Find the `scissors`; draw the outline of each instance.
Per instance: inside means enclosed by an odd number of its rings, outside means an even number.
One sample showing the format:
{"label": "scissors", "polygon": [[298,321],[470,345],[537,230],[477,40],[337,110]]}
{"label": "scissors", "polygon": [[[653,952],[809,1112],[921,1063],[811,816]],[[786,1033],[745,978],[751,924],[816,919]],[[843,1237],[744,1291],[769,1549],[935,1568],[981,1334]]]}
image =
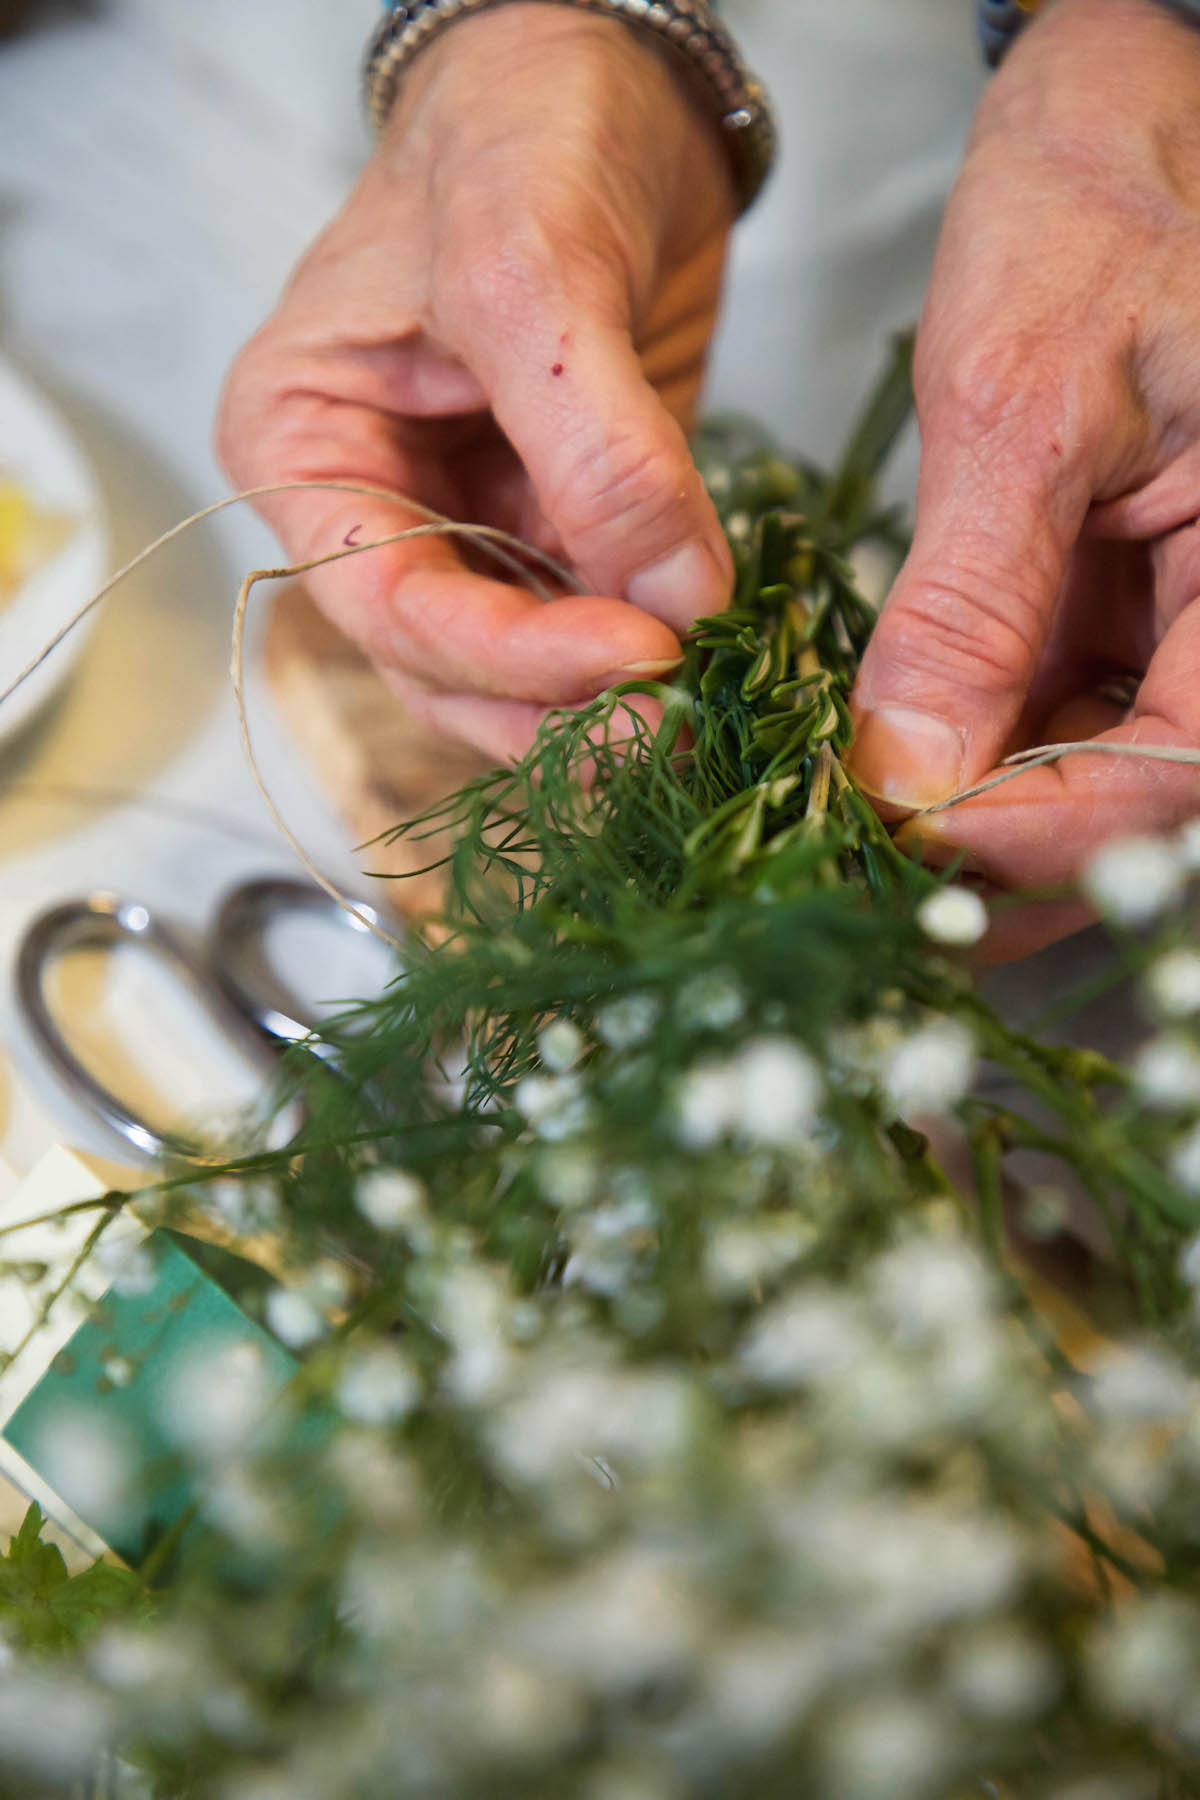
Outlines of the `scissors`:
{"label": "scissors", "polygon": [[245,881],[223,896],[201,949],[195,952],[169,924],[140,901],[102,892],[54,906],[35,918],[20,941],[14,969],[17,1007],[40,1053],[76,1099],[145,1156],[176,1155],[193,1162],[213,1159],[185,1135],[155,1127],[97,1078],[72,1049],[46,996],[47,979],[54,964],[66,953],[83,948],[110,950],[126,942],[157,954],[177,975],[238,1049],[265,1072],[273,1070],[286,1047],[298,1045],[335,1067],[336,1048],[320,1035],[321,1018],[287,989],[268,963],[265,940],[272,925],[286,915],[305,915],[365,937],[381,921],[377,910],[357,900],[351,913],[314,884],[283,876]]}

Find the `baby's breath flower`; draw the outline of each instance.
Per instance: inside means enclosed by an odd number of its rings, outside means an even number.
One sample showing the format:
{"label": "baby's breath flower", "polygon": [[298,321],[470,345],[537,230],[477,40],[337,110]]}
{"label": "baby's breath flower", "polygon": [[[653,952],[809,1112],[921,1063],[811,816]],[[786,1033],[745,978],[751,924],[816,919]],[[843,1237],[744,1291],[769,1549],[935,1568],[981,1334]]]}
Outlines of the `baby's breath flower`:
{"label": "baby's breath flower", "polygon": [[648,1198],[635,1196],[624,1202],[599,1208],[584,1214],[572,1228],[569,1239],[570,1255],[562,1277],[565,1286],[579,1285],[593,1292],[615,1297],[628,1283],[637,1266],[652,1257],[657,1247],[656,1212]]}
{"label": "baby's breath flower", "polygon": [[882,1086],[889,1103],[901,1117],[949,1112],[967,1094],[975,1073],[975,1053],[973,1040],[967,1028],[952,1018],[940,1018],[924,1024],[883,1057]]}
{"label": "baby's breath flower", "polygon": [[1180,1253],[1178,1266],[1180,1276],[1192,1289],[1200,1289],[1200,1233],[1186,1243]]}
{"label": "baby's breath flower", "polygon": [[1132,1075],[1137,1092],[1149,1107],[1170,1110],[1200,1102],[1200,1050],[1183,1035],[1167,1033],[1150,1040],[1139,1049],[1132,1063]]}
{"label": "baby's breath flower", "polygon": [[1184,868],[1176,847],[1164,839],[1133,836],[1110,841],[1096,852],[1085,867],[1082,880],[1083,890],[1101,914],[1125,926],[1145,926],[1176,902],[1183,890]]}
{"label": "baby's breath flower", "polygon": [[[161,1666],[161,1634],[132,1628],[123,1624],[113,1624],[105,1628],[88,1648],[88,1665],[93,1676],[104,1685],[118,1691],[133,1691],[148,1687],[157,1680]],[[184,1671],[194,1678],[197,1670]]]}
{"label": "baby's breath flower", "polygon": [[1165,1721],[1194,1701],[1200,1677],[1200,1614],[1195,1605],[1171,1594],[1132,1600],[1098,1636],[1092,1648],[1090,1674],[1100,1700],[1117,1714]]}
{"label": "baby's breath flower", "polygon": [[815,1119],[821,1098],[821,1079],[813,1059],[787,1037],[762,1037],[747,1043],[735,1061],[740,1090],[737,1125],[740,1134],[753,1143],[780,1147],[803,1141]]}
{"label": "baby's breath flower", "polygon": [[1048,1241],[1063,1232],[1070,1220],[1070,1207],[1068,1198],[1062,1189],[1046,1182],[1031,1187],[1024,1196],[1021,1206],[1021,1228],[1028,1237]]}
{"label": "baby's breath flower", "polygon": [[109,1277],[113,1293],[124,1298],[141,1298],[153,1291],[157,1278],[157,1265],[152,1251],[144,1245],[132,1244],[127,1237],[105,1237],[101,1238],[95,1253],[96,1264]]}
{"label": "baby's breath flower", "polygon": [[548,1075],[535,1074],[524,1077],[517,1085],[513,1094],[513,1104],[543,1140],[558,1141],[572,1135],[581,1129],[586,1122],[588,1109],[579,1075],[575,1073]]}
{"label": "baby's breath flower", "polygon": [[314,1306],[324,1314],[336,1314],[343,1311],[349,1302],[352,1290],[351,1276],[344,1263],[331,1257],[319,1259],[306,1271],[300,1284],[301,1290]]}
{"label": "baby's breath flower", "polygon": [[[1155,1508],[1165,1495],[1170,1479],[1170,1470],[1163,1448],[1161,1427],[1117,1418],[1098,1433],[1092,1450],[1091,1467],[1109,1503],[1123,1513]],[[1180,1422],[1178,1414],[1172,1414],[1169,1421],[1172,1428]]]}
{"label": "baby's breath flower", "polygon": [[870,1697],[838,1716],[826,1730],[826,1752],[832,1781],[827,1791],[836,1793],[839,1800],[902,1800],[906,1796],[927,1793],[952,1751],[951,1724],[926,1702],[915,1697],[879,1695]]}
{"label": "baby's breath flower", "polygon": [[853,1092],[865,1095],[878,1082],[880,1070],[904,1039],[904,1028],[898,1018],[881,1014],[861,1025],[842,1025],[831,1030],[826,1049],[832,1080]]}
{"label": "baby's breath flower", "polygon": [[1112,1418],[1164,1424],[1178,1420],[1188,1409],[1193,1397],[1193,1389],[1184,1370],[1163,1352],[1148,1346],[1119,1345],[1105,1348],[1093,1359],[1091,1367],[1093,1405],[1098,1412]]}
{"label": "baby's breath flower", "polygon": [[329,1466],[358,1514],[383,1526],[410,1533],[423,1525],[420,1492],[411,1464],[398,1454],[392,1441],[383,1432],[349,1425],[337,1432],[329,1449]]}
{"label": "baby's breath flower", "polygon": [[349,1357],[337,1383],[336,1393],[339,1406],[348,1417],[367,1424],[387,1424],[403,1417],[419,1402],[421,1392],[420,1381],[408,1360],[387,1344],[375,1344]]}
{"label": "baby's breath flower", "polygon": [[235,1463],[224,1467],[206,1487],[203,1505],[204,1516],[243,1547],[259,1550],[278,1548],[288,1537],[288,1524],[283,1505],[244,1467]]}
{"label": "baby's breath flower", "polygon": [[778,1738],[794,1731],[826,1684],[830,1671],[827,1650],[821,1637],[793,1635],[766,1627],[742,1633],[714,1646],[703,1676],[702,1702],[710,1728],[723,1748],[731,1743],[743,1751],[760,1752]]}
{"label": "baby's breath flower", "polygon": [[543,1064],[553,1072],[561,1074],[570,1070],[580,1060],[586,1046],[583,1036],[576,1025],[568,1019],[558,1019],[544,1027],[538,1037],[538,1052]]}
{"label": "baby's breath flower", "polygon": [[471,1406],[492,1399],[506,1382],[512,1363],[513,1353],[507,1330],[511,1297],[505,1280],[496,1272],[477,1263],[468,1262],[452,1268],[441,1283],[437,1299],[438,1321],[455,1351],[442,1376],[453,1396]]}
{"label": "baby's breath flower", "polygon": [[1174,839],[1174,845],[1178,856],[1185,869],[1191,872],[1200,872],[1200,816],[1186,822]]}
{"label": "baby's breath flower", "polygon": [[738,1352],[738,1364],[748,1375],[770,1387],[787,1388],[838,1377],[854,1368],[863,1358],[868,1342],[855,1302],[827,1288],[810,1287],[776,1302],[755,1322]]}
{"label": "baby's breath flower", "polygon": [[984,1615],[1010,1597],[1022,1574],[1022,1545],[1005,1516],[997,1511],[941,1506],[881,1489],[867,1499],[853,1499],[835,1492],[824,1497],[824,1504],[800,1515],[797,1528],[808,1533],[808,1550],[822,1581],[856,1608],[863,1630],[877,1643],[891,1638],[902,1642],[933,1626]]}
{"label": "baby's breath flower", "polygon": [[359,1177],[355,1190],[355,1204],[364,1217],[381,1232],[405,1234],[410,1227],[423,1221],[427,1215],[427,1192],[423,1182],[415,1175],[406,1170],[393,1168],[370,1169]]}
{"label": "baby's breath flower", "polygon": [[563,1751],[584,1723],[578,1696],[570,1684],[553,1672],[534,1668],[511,1657],[492,1652],[472,1671],[470,1694],[466,1717],[471,1735],[488,1752],[508,1757],[547,1757]]}
{"label": "baby's breath flower", "polygon": [[926,935],[936,942],[950,946],[966,947],[976,944],[986,933],[988,922],[987,910],[979,896],[969,889],[957,886],[944,886],[928,896],[917,909],[917,922]]}
{"label": "baby's breath flower", "polygon": [[182,1359],[165,1374],[159,1405],[160,1421],[169,1438],[197,1455],[221,1457],[245,1442],[266,1414],[274,1392],[268,1379],[263,1352],[257,1343],[248,1339],[223,1344],[215,1349],[199,1349]]}
{"label": "baby's breath flower", "polygon": [[497,1463],[513,1476],[531,1485],[549,1481],[575,1465],[579,1456],[609,1458],[618,1466],[661,1466],[671,1463],[684,1452],[696,1425],[693,1393],[684,1379],[668,1371],[621,1371],[599,1366],[557,1367],[541,1364],[530,1371],[524,1386],[511,1402],[495,1413],[486,1430]]}
{"label": "baby's breath flower", "polygon": [[818,1237],[816,1225],[796,1212],[756,1219],[724,1219],[714,1222],[709,1229],[705,1258],[706,1277],[711,1291],[723,1297],[755,1292],[794,1265],[813,1245]]}
{"label": "baby's breath flower", "polygon": [[709,1147],[736,1128],[741,1100],[741,1082],[735,1065],[728,1061],[709,1061],[695,1064],[682,1079],[676,1094],[677,1135],[688,1149],[698,1150]]}
{"label": "baby's breath flower", "polygon": [[51,1671],[18,1670],[8,1674],[0,1685],[0,1766],[57,1786],[87,1781],[95,1774],[95,1765],[112,1731],[110,1703],[96,1687],[59,1667]]}
{"label": "baby's breath flower", "polygon": [[922,1339],[955,1328],[985,1328],[993,1304],[993,1289],[981,1260],[964,1244],[914,1239],[885,1254],[873,1266],[871,1281],[875,1302],[906,1335]]}
{"label": "baby's breath flower", "polygon": [[278,1229],[282,1218],[282,1206],[276,1191],[266,1183],[224,1177],[196,1191],[196,1203],[200,1210],[210,1214],[237,1236],[250,1237]]}
{"label": "baby's breath flower", "polygon": [[275,1286],[268,1293],[264,1310],[267,1325],[274,1335],[291,1349],[304,1349],[317,1341],[328,1331],[327,1323],[320,1310],[307,1295],[298,1289]]}
{"label": "baby's breath flower", "polygon": [[1026,1720],[1035,1717],[1054,1702],[1061,1684],[1060,1673],[1051,1655],[1026,1627],[1017,1623],[993,1622],[973,1628],[955,1640],[948,1659],[948,1679],[953,1696],[970,1715],[986,1721]]}
{"label": "baby's breath flower", "polygon": [[685,1030],[724,1031],[737,1024],[745,1013],[745,997],[740,984],[731,972],[717,968],[695,976],[680,991],[676,1004],[677,1017]]}
{"label": "baby's breath flower", "polygon": [[539,1156],[536,1165],[537,1180],[542,1192],[551,1204],[564,1210],[573,1210],[585,1205],[593,1196],[600,1171],[598,1160],[591,1152],[575,1146],[549,1148]]}
{"label": "baby's breath flower", "polygon": [[137,1474],[137,1445],[120,1421],[98,1419],[80,1405],[64,1403],[58,1406],[39,1429],[36,1466],[55,1489],[84,1517],[104,1522],[110,1529],[120,1523],[130,1502],[132,1487]]}
{"label": "baby's breath flower", "polygon": [[581,1574],[535,1591],[514,1611],[510,1635],[540,1667],[564,1674],[603,1694],[629,1692],[679,1674],[697,1659],[710,1627],[700,1594],[678,1559],[668,1551],[638,1545],[595,1558]]}
{"label": "baby's breath flower", "polygon": [[1145,983],[1151,999],[1157,1010],[1170,1019],[1189,1017],[1200,1011],[1200,952],[1185,948],[1178,948],[1167,952],[1152,964],[1145,977]]}
{"label": "baby's breath flower", "polygon": [[688,1148],[701,1149],[733,1134],[750,1143],[778,1149],[810,1141],[821,1097],[821,1079],[814,1060],[789,1038],[763,1037],[752,1040],[731,1058],[697,1063],[684,1077],[677,1092],[677,1131]]}
{"label": "baby's breath flower", "polygon": [[661,1004],[654,994],[635,994],[621,997],[607,1004],[596,1013],[593,1023],[594,1034],[608,1047],[619,1051],[634,1048],[648,1039],[661,1013]]}

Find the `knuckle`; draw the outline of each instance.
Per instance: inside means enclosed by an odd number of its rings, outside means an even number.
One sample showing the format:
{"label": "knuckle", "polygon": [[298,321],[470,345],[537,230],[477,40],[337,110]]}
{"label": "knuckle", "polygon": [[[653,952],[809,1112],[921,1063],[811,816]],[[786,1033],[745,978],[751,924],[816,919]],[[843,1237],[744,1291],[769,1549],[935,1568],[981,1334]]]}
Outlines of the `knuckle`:
{"label": "knuckle", "polygon": [[1042,636],[1033,600],[1010,591],[1001,592],[992,580],[970,582],[960,570],[950,577],[922,577],[919,588],[904,599],[887,620],[887,636],[893,653],[923,679],[994,696],[1024,691]]}
{"label": "knuckle", "polygon": [[506,229],[498,234],[492,222],[478,226],[456,226],[436,261],[434,283],[434,303],[439,322],[446,320],[452,337],[489,333],[523,333],[531,320],[540,316],[562,285],[563,239],[557,241],[534,213],[525,213],[518,221],[506,221]]}
{"label": "knuckle", "polygon": [[495,180],[482,184],[467,198],[458,198],[441,235],[433,265],[433,306],[437,321],[452,339],[473,338],[483,331],[520,341],[535,322],[568,303],[591,313],[608,312],[629,290],[629,258],[603,206],[579,184],[557,176],[521,180],[513,189],[521,195],[520,209],[498,217],[494,203],[483,209],[477,196],[495,194]]}
{"label": "knuckle", "polygon": [[919,363],[916,378],[919,418],[926,441],[976,462],[984,473],[1019,482],[1059,480],[1085,452],[1089,439],[1086,423],[1096,412],[1095,374],[1048,343],[1045,326],[1008,332],[1001,340],[985,339],[944,358],[936,369]]}
{"label": "knuckle", "polygon": [[1025,446],[1062,423],[1066,398],[1061,371],[1040,367],[1030,358],[1030,348],[1017,338],[998,347],[986,346],[956,360],[943,375],[936,401],[945,421],[959,438],[988,447],[991,452]]}
{"label": "knuckle", "polygon": [[561,484],[550,500],[552,515],[562,522],[567,535],[596,540],[619,528],[631,559],[636,560],[639,547],[648,541],[671,542],[685,535],[691,494],[684,458],[669,447],[632,434],[599,441],[590,441],[567,460]]}

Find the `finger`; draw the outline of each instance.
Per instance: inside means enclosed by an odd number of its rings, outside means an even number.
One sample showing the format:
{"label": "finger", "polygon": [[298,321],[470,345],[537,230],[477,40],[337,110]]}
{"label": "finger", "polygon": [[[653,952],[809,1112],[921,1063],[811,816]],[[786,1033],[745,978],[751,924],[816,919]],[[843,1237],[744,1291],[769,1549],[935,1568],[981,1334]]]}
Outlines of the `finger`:
{"label": "finger", "polygon": [[868,647],[852,700],[857,732],[852,757],[855,774],[870,795],[906,811],[935,803],[980,777],[1009,747],[1051,628],[1070,557],[1092,494],[1086,467],[1064,456],[1065,431],[1058,398],[1017,401],[997,392],[982,409],[955,400],[939,404],[927,429],[913,546]]}
{"label": "finger", "polygon": [[690,455],[684,432],[646,377],[634,345],[619,261],[592,257],[572,270],[567,253],[540,248],[516,254],[509,245],[490,252],[470,235],[472,262],[444,272],[439,329],[481,378],[501,427],[529,473],[540,506],[589,588],[618,595],[682,632],[697,616],[719,610],[729,601],[733,563],[719,521]]}
{"label": "finger", "polygon": [[[435,689],[550,705],[587,699],[623,676],[658,677],[677,665],[681,653],[677,638],[666,626],[625,602],[592,596],[563,598],[546,606],[512,581],[477,574],[465,565],[461,538],[422,537],[344,558],[311,572],[306,580],[321,607],[382,669],[410,676]],[[396,450],[377,414],[363,409],[298,400],[275,410],[259,430],[240,430],[236,408],[226,420],[226,434],[251,451],[231,457],[236,478],[252,486],[291,480],[324,480],[428,494],[435,506],[453,499]],[[295,563],[384,538],[423,521],[402,504],[332,492],[309,491],[264,497],[259,506]]]}
{"label": "finger", "polygon": [[[1006,889],[1055,887],[1072,879],[1097,846],[1109,838],[1170,831],[1200,811],[1200,768],[1186,764],[1083,752],[1027,773],[963,805],[910,821],[899,836],[907,844],[924,843],[936,857],[937,848],[965,851],[976,868]],[[1192,751],[1200,742],[1200,696],[1194,676],[1200,662],[1200,603],[1182,612],[1153,658],[1130,720],[1100,733],[1096,741],[1124,745],[1170,746]]]}
{"label": "finger", "polygon": [[[1138,544],[1085,541],[1073,554],[1065,588],[1010,749],[1090,737],[1121,723],[1129,711],[1162,632],[1155,629],[1155,586],[1148,547]],[[1120,699],[1116,709],[1103,703]]]}
{"label": "finger", "polygon": [[[521,761],[534,746],[539,730],[559,710],[528,703],[489,699],[471,695],[435,693],[406,678],[392,676],[387,683],[402,700],[411,716],[426,725],[434,735],[471,745],[497,765]],[[644,695],[627,696],[599,729],[610,748],[618,749],[631,741],[639,729],[653,733],[661,723],[664,710],[661,703]],[[582,756],[577,773],[584,786],[592,778],[593,760]]]}
{"label": "finger", "polygon": [[431,691],[412,679],[392,673],[384,677],[413,719],[426,726],[432,736],[441,737],[472,746],[488,761],[498,766],[521,760],[532,747],[540,728],[552,710],[536,703]]}
{"label": "finger", "polygon": [[986,935],[977,948],[974,959],[980,967],[994,966],[1027,957],[1084,929],[1095,921],[1094,910],[1079,899],[1031,902],[993,911]]}

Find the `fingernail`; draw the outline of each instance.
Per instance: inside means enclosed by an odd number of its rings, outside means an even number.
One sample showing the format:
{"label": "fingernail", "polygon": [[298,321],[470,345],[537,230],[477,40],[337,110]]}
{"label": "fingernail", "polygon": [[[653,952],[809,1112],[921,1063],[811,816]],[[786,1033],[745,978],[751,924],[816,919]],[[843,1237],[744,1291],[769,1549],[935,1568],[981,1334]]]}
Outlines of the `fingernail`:
{"label": "fingernail", "polygon": [[913,811],[947,798],[960,787],[965,748],[962,732],[942,719],[907,707],[885,706],[864,715],[857,725],[851,759],[852,773],[871,797]]}
{"label": "fingernail", "polygon": [[667,674],[677,669],[684,659],[682,654],[669,659],[651,660],[627,664],[623,672],[626,677],[635,677],[656,678]]}
{"label": "fingernail", "polygon": [[625,682],[633,680],[657,680],[669,675],[678,669],[684,659],[681,654],[669,659],[651,660],[627,664],[595,679],[594,685],[598,693]]}
{"label": "fingernail", "polygon": [[626,597],[631,604],[679,629],[687,629],[696,617],[721,610],[728,604],[731,588],[731,577],[704,540],[690,540],[636,574],[626,583]]}

